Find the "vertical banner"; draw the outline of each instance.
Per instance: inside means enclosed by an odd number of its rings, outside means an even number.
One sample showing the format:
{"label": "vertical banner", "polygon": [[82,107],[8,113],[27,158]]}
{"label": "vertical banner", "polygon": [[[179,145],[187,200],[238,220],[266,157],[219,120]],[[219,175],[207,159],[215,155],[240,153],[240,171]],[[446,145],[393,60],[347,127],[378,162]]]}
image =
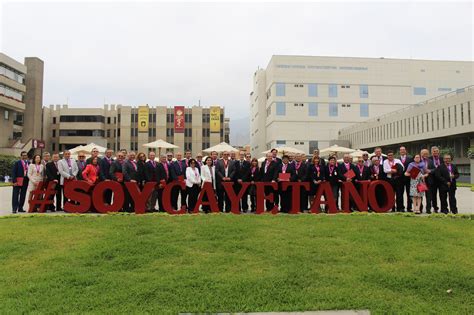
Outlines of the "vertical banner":
{"label": "vertical banner", "polygon": [[220,132],[220,122],[221,110],[219,106],[211,106],[210,109],[210,132]]}
{"label": "vertical banner", "polygon": [[149,109],[148,106],[139,106],[138,109],[138,132],[148,132],[149,113]]}
{"label": "vertical banner", "polygon": [[182,133],[184,132],[185,124],[185,111],[184,106],[175,106],[174,109],[174,132],[177,133]]}

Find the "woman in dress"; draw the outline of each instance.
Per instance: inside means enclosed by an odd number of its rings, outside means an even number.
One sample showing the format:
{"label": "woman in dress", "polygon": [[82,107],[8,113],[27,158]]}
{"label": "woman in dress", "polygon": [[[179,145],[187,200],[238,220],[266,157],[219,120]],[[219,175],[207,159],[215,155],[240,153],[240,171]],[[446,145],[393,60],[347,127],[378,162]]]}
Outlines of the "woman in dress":
{"label": "woman in dress", "polygon": [[[409,164],[405,173],[405,176],[410,176],[410,196],[412,197],[413,209],[415,214],[420,214],[420,208],[423,197],[425,195],[424,191],[418,191],[418,184],[425,182],[425,178],[429,175],[426,171],[426,167],[425,163],[421,159],[420,154],[416,154],[413,159],[413,161]],[[414,179],[412,173],[415,172],[419,172]],[[417,170],[412,170],[416,168]]]}
{"label": "woman in dress", "polygon": [[27,189],[27,200],[30,200],[31,196],[31,192],[36,189],[39,183],[44,181],[44,178],[45,168],[42,162],[41,157],[40,155],[34,155],[32,162],[28,167],[27,175],[29,179],[29,181]]}

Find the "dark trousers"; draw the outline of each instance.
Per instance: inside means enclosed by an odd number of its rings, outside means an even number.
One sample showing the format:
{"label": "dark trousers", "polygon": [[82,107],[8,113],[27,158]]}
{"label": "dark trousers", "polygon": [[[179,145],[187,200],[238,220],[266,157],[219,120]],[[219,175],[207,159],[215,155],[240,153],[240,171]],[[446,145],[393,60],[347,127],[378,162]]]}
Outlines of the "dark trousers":
{"label": "dark trousers", "polygon": [[280,208],[281,212],[287,213],[290,211],[291,207],[291,196],[292,192],[290,187],[288,187],[286,191],[280,190],[282,189],[279,190],[280,204]]}
{"label": "dark trousers", "polygon": [[449,199],[449,207],[450,211],[454,214],[458,213],[457,208],[457,203],[455,195],[456,189],[455,187],[450,187],[449,190],[439,190],[441,206],[441,212],[445,213],[446,215],[448,212],[448,197]]}
{"label": "dark trousers", "polygon": [[122,184],[122,186],[124,193],[124,198],[123,211],[126,212],[132,212],[134,208],[134,205],[132,199],[128,190],[125,185],[126,184]]}
{"label": "dark trousers", "polygon": [[[217,191],[218,205],[220,211],[223,212],[230,212],[230,207],[231,209],[230,202],[230,201],[222,185],[218,185],[221,187],[217,187]],[[224,207],[224,201],[225,203],[225,210]]]}
{"label": "dark trousers", "polygon": [[409,211],[412,211],[412,199],[410,195],[410,178],[405,176],[406,178],[403,179],[404,193],[405,195],[406,193],[407,203],[407,208],[405,208]]}
{"label": "dark trousers", "polygon": [[26,195],[28,185],[28,181],[25,177],[23,184],[23,186],[13,186],[12,201],[12,211],[15,212],[19,210],[24,210],[23,208],[24,206]]}
{"label": "dark trousers", "polygon": [[181,206],[186,205],[186,201],[185,198],[184,196],[184,201],[183,198],[184,195],[185,197],[185,191],[182,191],[180,187],[178,187],[174,186],[171,192],[171,203],[172,207],[176,210],[180,210],[178,208],[178,199],[181,193]]}
{"label": "dark trousers", "polygon": [[332,182],[331,187],[333,195],[333,199],[335,200],[336,207],[338,210],[340,209],[338,204],[339,192],[339,184],[333,183]]}
{"label": "dark trousers", "polygon": [[104,199],[106,203],[110,205],[112,202],[112,190],[108,189],[110,190],[106,190],[104,194]]}
{"label": "dark trousers", "polygon": [[[58,182],[55,188],[56,192],[55,196],[53,196],[50,197],[50,200],[53,200],[56,196],[56,200],[55,203],[51,204],[48,208],[50,210],[62,211],[62,196],[61,187]],[[47,187],[51,181],[46,183]]]}
{"label": "dark trousers", "polygon": [[[249,188],[248,187],[246,191],[243,195],[240,203],[240,207],[243,212],[247,212],[249,207],[248,204],[248,192]],[[236,195],[239,193],[242,188],[242,185],[239,183],[235,183],[234,186],[234,191]]]}
{"label": "dark trousers", "polygon": [[[434,210],[437,211],[439,210],[437,199],[439,188],[438,182],[435,180],[434,179],[429,187],[431,191],[431,205]],[[440,194],[441,196],[441,191]]]}
{"label": "dark trousers", "polygon": [[196,184],[195,183],[192,187],[188,187],[186,188],[188,199],[188,212],[193,212],[194,209],[196,205],[198,196],[200,191],[200,186]]}
{"label": "dark trousers", "polygon": [[158,189],[157,192],[158,203],[159,209],[160,212],[164,212],[165,210],[163,204],[163,190],[165,189]]}
{"label": "dark trousers", "polygon": [[400,212],[404,211],[404,205],[403,196],[405,189],[405,187],[402,181],[402,178],[399,177],[395,178],[388,179],[395,193],[396,197],[396,204],[395,204],[394,208],[395,210]]}

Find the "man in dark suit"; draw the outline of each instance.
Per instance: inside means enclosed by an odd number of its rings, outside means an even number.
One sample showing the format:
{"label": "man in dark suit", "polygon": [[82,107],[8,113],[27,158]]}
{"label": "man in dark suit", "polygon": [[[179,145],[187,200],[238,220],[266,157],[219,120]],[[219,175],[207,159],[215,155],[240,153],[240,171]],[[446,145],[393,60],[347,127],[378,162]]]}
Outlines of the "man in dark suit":
{"label": "man in dark suit", "polygon": [[[182,153],[177,151],[176,156],[176,160],[171,164],[173,180],[177,180],[181,177],[186,180],[186,160],[182,160]],[[186,205],[186,190],[182,190],[175,186],[171,193],[171,201],[173,208],[178,209],[178,197],[181,196],[181,206]]]}
{"label": "man in dark suit", "polygon": [[[311,180],[308,171],[308,167],[310,164],[305,162],[305,154],[295,154],[295,159],[293,163],[295,170],[296,178],[295,182],[310,182]],[[308,203],[309,199],[307,190],[303,188],[300,188],[300,210],[303,212],[308,210]]]}
{"label": "man in dark suit", "polygon": [[[56,207],[55,208],[53,204],[49,209],[52,211],[62,211],[62,196],[60,182],[60,178],[61,176],[58,168],[59,154],[53,154],[52,159],[52,161],[48,162],[45,167],[45,172],[48,184],[49,186],[49,182],[51,182],[55,181],[56,183],[55,190],[56,188],[56,204],[55,202]],[[55,198],[53,196],[51,199]]]}
{"label": "man in dark suit", "polygon": [[[112,164],[114,161],[112,158],[113,151],[109,149],[105,151],[105,157],[101,159],[98,161],[99,167],[99,180],[102,181],[108,180],[112,180],[112,178],[110,174],[110,168]],[[104,199],[106,203],[110,205],[112,201],[112,192],[111,190],[107,190],[104,194]]]}
{"label": "man in dark suit", "polygon": [[280,174],[284,174],[288,173],[290,178],[289,179],[290,182],[297,182],[298,178],[295,167],[295,163],[289,163],[289,156],[285,155],[282,158],[282,163],[277,165],[277,180],[279,184],[278,192],[280,196],[281,212],[287,213],[290,211],[292,203],[292,191],[291,187],[288,187],[287,190],[283,191],[282,186],[283,182],[280,179]]}
{"label": "man in dark suit", "polygon": [[[157,170],[159,163],[155,161],[156,155],[154,151],[150,151],[148,155],[148,160],[145,164],[145,182],[155,182],[159,184],[161,178],[158,177],[159,173]],[[155,212],[157,208],[155,208],[157,201],[158,193],[156,189],[154,189],[151,194],[147,201],[146,206],[147,212]]]}
{"label": "man in dark suit", "polygon": [[174,177],[174,172],[172,166],[172,164],[168,162],[167,157],[166,155],[161,155],[160,158],[160,163],[157,164],[156,171],[156,177],[158,181],[159,179],[158,185],[157,194],[159,209],[160,213],[165,211],[163,204],[163,194],[164,186],[160,183],[162,179],[163,180],[165,185],[171,182]]}
{"label": "man in dark suit", "polygon": [[270,151],[272,155],[272,160],[280,164],[282,163],[282,160],[276,155],[278,154],[278,150],[275,148],[274,148]]}
{"label": "man in dark suit", "polygon": [[[260,181],[269,183],[270,182],[276,182],[278,175],[278,167],[279,163],[273,159],[273,156],[271,152],[266,154],[266,160],[262,164],[260,168]],[[278,193],[278,191],[274,191],[272,187],[265,187],[265,194],[267,195],[273,192],[274,198]],[[266,210],[271,211],[274,206],[274,202],[269,202],[271,201],[266,200]]]}
{"label": "man in dark suit", "polygon": [[[401,183],[403,185],[407,200],[407,208],[406,208],[408,212],[412,212],[412,199],[410,195],[410,177],[408,176],[402,176]],[[403,165],[404,169],[406,170],[408,166],[412,161],[413,163],[413,158],[407,154],[406,148],[402,145],[399,149],[399,153],[400,153],[399,159]]]}
{"label": "man in dark suit", "polygon": [[91,155],[86,161],[86,165],[89,164],[91,164],[94,157],[98,157],[98,161],[99,162],[100,162],[101,158],[97,156],[99,155],[99,152],[97,148],[93,148],[91,151]]}
{"label": "man in dark suit", "polygon": [[[428,177],[426,177],[425,182],[428,188],[429,189],[425,192],[426,204],[426,212],[427,214],[431,214],[431,210],[434,205],[433,196],[431,188],[434,184],[435,178],[435,172],[436,168],[433,163],[433,162],[429,157],[429,151],[426,149],[422,149],[420,153],[422,162],[424,162],[426,166],[425,166],[428,173],[429,173]],[[420,212],[422,212],[423,206],[423,201],[420,207]]]}
{"label": "man in dark suit", "polygon": [[[236,188],[236,192],[239,192],[241,188],[241,183],[250,181],[250,172],[251,166],[250,161],[245,160],[245,152],[240,150],[239,156],[239,160],[235,164],[236,174],[236,178],[237,184],[234,184]],[[245,214],[248,210],[248,189],[242,197],[241,204],[241,209]]]}
{"label": "man in dark suit", "polygon": [[[137,163],[135,159],[135,152],[131,150],[128,154],[128,159],[122,164],[122,168],[123,178],[124,182],[133,182],[138,183],[139,179],[138,167]],[[125,194],[124,211],[128,212],[132,212],[134,207],[133,202],[129,193],[128,194],[128,189],[125,189]]]}
{"label": "man in dark suit", "polygon": [[440,197],[441,205],[441,212],[448,214],[448,204],[447,200],[449,194],[449,209],[453,214],[457,214],[457,204],[455,195],[456,189],[456,179],[460,176],[456,165],[452,164],[452,159],[450,154],[445,154],[443,159],[444,163],[440,164],[437,168],[435,172],[435,176],[439,184]]}
{"label": "man in dark suit", "polygon": [[[28,178],[27,173],[29,165],[28,155],[26,151],[22,151],[21,154],[20,160],[14,163],[12,174],[13,189],[12,196],[12,213],[25,212],[23,208],[25,201],[28,184]],[[20,186],[20,181],[23,183]]]}
{"label": "man in dark suit", "polygon": [[[437,176],[432,176],[429,188],[431,193],[431,200],[432,206],[436,214],[439,210],[439,208],[437,202],[437,198],[439,187],[439,182]],[[431,156],[429,159],[431,160],[432,164],[433,175],[436,171],[436,170],[443,162],[441,159],[439,149],[436,145],[431,148]]]}
{"label": "man in dark suit", "polygon": [[[232,182],[235,177],[236,168],[235,167],[234,162],[229,159],[229,152],[225,151],[222,158],[216,162],[215,170],[216,182],[216,188],[217,192],[218,204],[220,211],[230,212],[231,207],[229,199],[222,185],[223,182]],[[224,207],[224,201],[225,203],[225,210]]]}
{"label": "man in dark suit", "polygon": [[[350,154],[346,153],[343,157],[343,162],[339,164],[337,168],[338,172],[339,178],[342,182],[355,182],[357,178],[357,174],[358,170],[356,168],[351,162],[351,158]],[[346,176],[347,171],[348,172],[352,170],[354,173],[354,177],[350,178]],[[351,210],[355,210],[355,205],[352,199],[350,201],[350,208]]]}
{"label": "man in dark suit", "polygon": [[85,153],[79,152],[78,156],[77,165],[78,169],[77,178],[79,180],[83,180],[83,178],[82,173],[86,166],[86,158]]}

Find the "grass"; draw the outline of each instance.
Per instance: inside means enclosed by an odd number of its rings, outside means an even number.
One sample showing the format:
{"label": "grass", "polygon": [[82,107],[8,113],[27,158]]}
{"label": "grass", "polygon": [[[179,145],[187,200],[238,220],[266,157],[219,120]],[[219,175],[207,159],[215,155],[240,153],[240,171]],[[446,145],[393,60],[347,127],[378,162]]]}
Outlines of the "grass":
{"label": "grass", "polygon": [[374,314],[399,313],[474,314],[474,230],[473,215],[460,219],[440,216],[418,217],[407,215],[263,215],[259,216],[207,215],[170,216],[164,215],[54,216],[3,217],[0,221],[0,313],[150,313],[288,311],[344,309],[368,309]]}
{"label": "grass", "polygon": [[0,187],[8,187],[14,185],[10,182],[0,182]]}

